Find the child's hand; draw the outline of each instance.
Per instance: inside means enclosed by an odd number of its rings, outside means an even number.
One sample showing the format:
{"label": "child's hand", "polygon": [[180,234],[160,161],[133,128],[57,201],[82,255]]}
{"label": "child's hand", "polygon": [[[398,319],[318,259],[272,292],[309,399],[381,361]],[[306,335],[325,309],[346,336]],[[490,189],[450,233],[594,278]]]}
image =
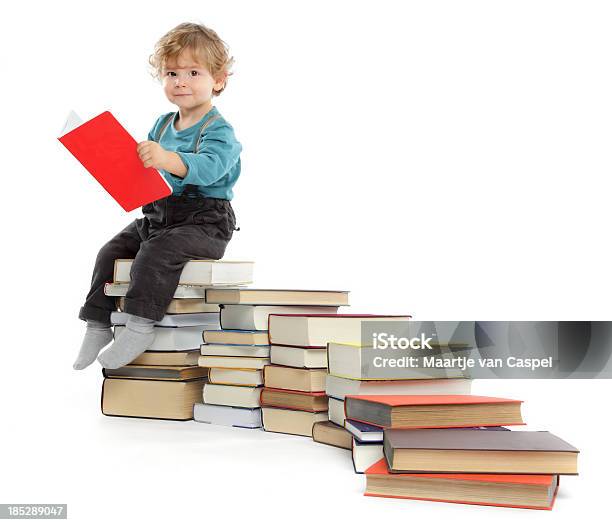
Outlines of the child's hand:
{"label": "child's hand", "polygon": [[139,157],[143,163],[144,167],[147,168],[152,167],[156,169],[163,169],[168,160],[168,151],[161,147],[157,142],[151,141],[143,141],[137,145],[137,150]]}

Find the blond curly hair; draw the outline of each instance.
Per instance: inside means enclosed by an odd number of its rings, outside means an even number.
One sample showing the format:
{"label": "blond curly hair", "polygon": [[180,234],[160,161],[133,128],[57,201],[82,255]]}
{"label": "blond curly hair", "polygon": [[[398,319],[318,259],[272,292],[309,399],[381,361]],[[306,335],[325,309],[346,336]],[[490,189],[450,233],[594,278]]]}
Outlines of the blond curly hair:
{"label": "blond curly hair", "polygon": [[225,76],[225,82],[222,88],[218,90],[213,90],[213,95],[217,96],[225,89],[228,77],[232,74],[230,70],[235,60],[229,54],[228,46],[213,30],[203,25],[194,23],[181,23],[163,36],[155,45],[154,52],[149,58],[149,63],[153,70],[152,74],[156,78],[160,79],[162,70],[169,59],[176,59],[181,52],[186,49],[190,51],[196,59],[206,66],[213,77]]}

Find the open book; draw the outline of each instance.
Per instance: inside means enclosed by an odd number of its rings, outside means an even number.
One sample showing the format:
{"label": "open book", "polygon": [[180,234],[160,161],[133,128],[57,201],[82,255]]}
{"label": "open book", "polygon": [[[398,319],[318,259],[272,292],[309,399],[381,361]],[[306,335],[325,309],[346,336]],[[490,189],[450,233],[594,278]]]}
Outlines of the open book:
{"label": "open book", "polygon": [[119,204],[127,212],[171,194],[172,188],[158,171],[152,168],[145,168],[137,154],[137,142],[114,117],[110,112],[107,111],[84,123],[74,112],[70,113],[61,135],[58,139]]}

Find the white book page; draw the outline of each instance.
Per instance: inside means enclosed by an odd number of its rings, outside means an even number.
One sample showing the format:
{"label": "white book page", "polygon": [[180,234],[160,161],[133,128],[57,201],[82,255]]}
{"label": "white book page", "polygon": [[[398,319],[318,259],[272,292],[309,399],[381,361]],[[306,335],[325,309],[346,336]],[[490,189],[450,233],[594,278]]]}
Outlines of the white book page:
{"label": "white book page", "polygon": [[58,136],[61,137],[83,124],[83,120],[72,110],[71,110],[66,120],[60,135]]}

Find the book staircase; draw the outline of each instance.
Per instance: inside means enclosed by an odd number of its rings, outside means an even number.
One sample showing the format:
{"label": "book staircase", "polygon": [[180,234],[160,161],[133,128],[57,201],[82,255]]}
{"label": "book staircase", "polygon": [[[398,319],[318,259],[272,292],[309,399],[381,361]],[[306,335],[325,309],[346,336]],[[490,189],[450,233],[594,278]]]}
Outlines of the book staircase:
{"label": "book staircase", "polygon": [[[155,326],[155,340],[149,349],[130,364],[117,370],[103,369],[102,413],[109,416],[184,420],[305,436],[324,444],[350,450],[355,471],[366,475],[366,495],[371,496],[552,510],[561,475],[576,475],[578,450],[551,433],[510,430],[506,427],[524,424],[520,410],[522,401],[471,395],[471,380],[449,369],[444,378],[426,379],[406,369],[405,376],[395,380],[378,380],[361,368],[360,326],[363,320],[407,321],[411,316],[383,316],[340,313],[339,308],[348,306],[348,292],[323,290],[280,290],[251,288],[253,264],[248,261],[189,261],[165,317]],[[117,297],[117,311],[110,316],[116,335],[123,329],[128,315],[123,312],[124,298],[128,288],[130,260],[117,260],[113,282],[106,285],[105,294]]]}

